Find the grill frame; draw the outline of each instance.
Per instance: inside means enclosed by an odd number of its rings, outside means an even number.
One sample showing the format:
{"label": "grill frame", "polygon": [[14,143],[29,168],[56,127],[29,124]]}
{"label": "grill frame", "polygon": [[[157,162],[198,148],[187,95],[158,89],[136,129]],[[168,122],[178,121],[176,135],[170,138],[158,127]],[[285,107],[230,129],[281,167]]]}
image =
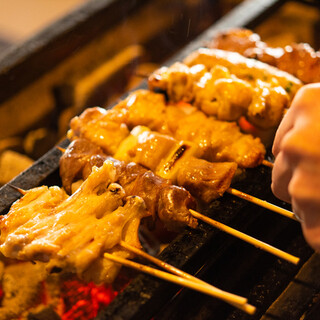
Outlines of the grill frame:
{"label": "grill frame", "polygon": [[[259,319],[263,316],[268,320],[280,306],[270,306],[283,291],[282,295],[275,303],[285,306],[296,291],[292,287],[302,286],[309,294],[294,300],[301,306],[298,311],[287,308],[285,316],[293,320],[299,319],[308,306],[317,304],[311,300],[320,292],[320,268],[318,268],[320,259],[308,246],[304,241],[299,226],[294,222],[265,211],[241,200],[236,199],[229,195],[213,202],[209,208],[202,211],[222,222],[244,231],[257,232],[269,243],[301,257],[302,262],[297,266],[293,266],[257,249],[244,245],[207,225],[200,223],[200,228],[196,230],[187,229],[174,240],[159,256],[162,260],[210,281],[216,284],[223,273],[222,261],[233,263],[231,248],[238,248],[250,263],[244,262],[235,273],[237,281],[230,281],[226,284],[220,283],[224,290],[240,290],[244,282],[240,275],[252,272],[252,265],[266,264],[261,274],[261,279],[270,276],[269,284],[264,283],[264,287],[258,292],[255,284],[248,291],[249,301],[259,307],[256,316],[249,316],[232,308],[217,300],[200,299],[206,301],[203,306],[197,309],[187,308],[194,312],[201,311],[204,319]],[[170,319],[175,312],[181,311],[181,304],[195,297],[189,290],[182,290],[179,296],[175,296],[180,289],[176,286],[145,275],[139,275],[132,282],[110,305],[99,313],[97,319],[148,319],[162,315],[161,319]],[[232,27],[244,27],[253,28],[288,1],[264,0],[257,2],[250,0],[237,7],[166,62],[166,66],[182,59],[192,51],[204,45],[219,31]],[[8,184],[0,188],[0,212],[5,215],[13,201],[19,198],[20,194],[12,188],[10,184],[24,189],[28,189],[43,184],[51,185],[60,183],[58,176],[58,166],[61,153],[58,149],[54,148],[35,162],[33,166],[18,176]],[[236,188],[290,209],[287,205],[274,198],[270,189],[270,168],[261,167],[248,170],[246,181],[238,183]],[[217,264],[221,271],[214,278],[208,275]],[[11,59],[13,75],[19,66],[19,60]],[[283,228],[291,238],[284,243],[282,233]],[[65,149],[69,141],[65,140],[58,145]],[[208,259],[207,254],[215,249],[213,256]],[[274,274],[273,270],[279,270],[279,274]],[[139,88],[146,88],[145,82]],[[4,65],[0,65],[0,69],[4,70]],[[268,292],[273,288],[273,294]],[[19,91],[19,84],[15,89]],[[311,3],[317,5],[318,1]],[[203,309],[207,311],[205,315]]]}

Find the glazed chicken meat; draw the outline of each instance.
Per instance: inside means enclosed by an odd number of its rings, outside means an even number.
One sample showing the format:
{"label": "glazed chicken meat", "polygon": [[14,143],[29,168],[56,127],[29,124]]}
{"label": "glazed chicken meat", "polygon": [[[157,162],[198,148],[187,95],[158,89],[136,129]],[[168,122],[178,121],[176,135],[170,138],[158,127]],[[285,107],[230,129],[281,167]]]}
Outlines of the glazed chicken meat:
{"label": "glazed chicken meat", "polygon": [[244,57],[237,53],[214,49],[208,49],[202,48],[188,56],[183,63],[178,62],[169,67],[163,67],[153,73],[149,78],[149,89],[156,91],[165,91],[171,101],[184,101],[189,102],[201,109],[205,114],[213,116],[220,120],[234,121],[244,116],[253,124],[262,128],[268,128],[277,126],[281,120],[284,113],[297,90],[301,85],[299,80],[287,73],[263,63]]}
{"label": "glazed chicken meat", "polygon": [[[188,185],[193,184],[192,190],[198,190],[196,193],[200,201],[209,202],[223,194],[229,187],[237,168],[237,164],[231,161],[227,162],[209,162],[205,160],[198,159],[197,155],[203,152],[199,149],[197,144],[175,139],[168,135],[155,132],[144,126],[136,126],[131,131],[128,137],[123,140],[118,147],[116,153],[112,155],[115,159],[123,161],[126,163],[136,163],[148,169],[152,170],[154,174],[164,179],[168,179],[173,183],[183,187],[187,180],[183,179],[176,180],[180,171],[189,172],[189,177],[194,177],[188,181]],[[196,171],[200,172],[202,169],[204,173],[210,171],[211,185],[208,181],[204,182],[199,190],[200,180],[205,180],[205,174],[195,175]],[[102,141],[100,147],[105,151],[104,145],[109,142],[108,138]],[[205,186],[211,190],[204,190]],[[80,139],[73,136],[74,140]],[[72,125],[69,134],[72,133]],[[220,186],[216,190],[215,186]]]}
{"label": "glazed chicken meat", "polygon": [[[196,156],[212,162],[236,162],[239,167],[244,168],[254,167],[260,164],[265,155],[265,148],[259,138],[255,138],[251,135],[242,133],[238,125],[234,122],[220,121],[206,115],[193,106],[184,104],[166,104],[165,99],[163,95],[145,90],[138,90],[110,110],[106,110],[101,108],[90,108],[86,110],[78,117],[72,118],[68,135],[71,140],[78,138],[86,138],[102,148],[108,154],[114,154],[109,150],[119,150],[121,141],[111,139],[104,123],[111,122],[115,122],[114,126],[122,127],[127,127],[127,134],[122,136],[123,140],[129,137],[130,130],[137,126],[146,126],[152,130],[164,134],[168,135],[177,140],[181,140],[186,141],[197,146],[197,152]],[[158,144],[159,149],[153,148],[155,152],[160,152],[161,144]],[[171,138],[167,138],[166,143],[174,142]],[[146,154],[140,156],[147,158]],[[155,165],[150,163],[151,166]]]}

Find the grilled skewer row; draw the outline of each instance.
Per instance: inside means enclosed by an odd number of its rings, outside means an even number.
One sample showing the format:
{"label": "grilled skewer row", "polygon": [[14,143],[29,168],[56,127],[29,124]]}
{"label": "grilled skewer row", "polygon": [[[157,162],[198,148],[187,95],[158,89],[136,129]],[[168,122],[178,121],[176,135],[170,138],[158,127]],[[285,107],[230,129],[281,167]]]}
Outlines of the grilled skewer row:
{"label": "grilled skewer row", "polygon": [[[67,272],[76,273],[81,279],[98,283],[113,283],[122,265],[128,266],[157,277],[219,298],[234,306],[251,314],[255,313],[255,307],[248,304],[247,299],[221,290],[155,258],[140,250],[141,246],[138,235],[140,220],[148,215],[144,201],[138,196],[127,197],[122,186],[114,182],[118,177],[119,166],[116,162],[106,159],[100,168],[93,166],[92,171],[76,192],[68,197],[62,188],[44,186],[25,191],[18,188],[24,196],[13,204],[8,214],[0,219],[1,234],[0,241],[0,252],[8,257],[22,260],[41,261],[39,271],[46,269],[50,272]],[[135,255],[142,256],[170,272],[168,273],[134,262],[128,261]]]}
{"label": "grilled skewer row", "polygon": [[[81,138],[85,138],[98,145],[103,149],[103,151],[119,160],[127,162],[135,162],[152,171],[157,175],[174,183],[187,188],[197,199],[205,202],[209,202],[221,196],[229,187],[238,165],[234,162],[210,162],[198,158],[199,149],[197,144],[188,141],[178,140],[168,135],[155,132],[144,126],[137,126],[132,129],[130,133],[124,136],[122,140],[118,142],[116,151],[112,153],[114,140],[108,136],[108,130],[106,131],[109,122],[101,121],[95,121],[94,125],[90,127],[91,121],[87,127],[83,122],[84,118],[75,118],[71,123],[71,129],[69,133],[69,137],[74,139]],[[102,109],[92,109],[94,115]],[[112,122],[112,130],[115,130],[115,123]],[[118,127],[123,127],[123,124],[119,124]],[[91,134],[95,128],[94,135]]]}
{"label": "grilled skewer row", "polygon": [[108,154],[115,154],[123,140],[129,136],[129,132],[136,126],[142,125],[160,133],[166,134],[178,140],[188,141],[197,146],[197,157],[212,162],[236,162],[240,168],[251,168],[260,165],[265,155],[265,148],[259,138],[255,138],[249,134],[243,134],[235,122],[220,121],[206,115],[189,104],[166,104],[164,95],[144,90],[137,90],[109,111],[98,107],[86,109],[79,117],[73,118],[70,123],[71,128],[68,135],[71,140],[77,137],[86,138],[102,148]]}
{"label": "grilled skewer row", "polygon": [[244,116],[257,127],[266,129],[276,127],[280,122],[293,97],[302,84],[300,80],[291,75],[276,68],[256,60],[246,58],[235,52],[213,49],[202,48],[194,52],[182,62],[178,62],[169,67],[163,67],[155,71],[149,78],[149,89],[157,91],[165,91],[171,101],[184,101],[192,103],[205,113],[221,120],[234,121]]}

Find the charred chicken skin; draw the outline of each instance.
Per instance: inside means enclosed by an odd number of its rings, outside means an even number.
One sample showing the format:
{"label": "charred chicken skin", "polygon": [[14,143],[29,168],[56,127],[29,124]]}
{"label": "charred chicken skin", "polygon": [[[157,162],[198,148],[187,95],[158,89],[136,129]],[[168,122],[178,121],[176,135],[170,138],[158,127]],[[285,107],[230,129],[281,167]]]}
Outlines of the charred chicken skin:
{"label": "charred chicken skin", "polygon": [[131,254],[118,245],[121,240],[137,247],[141,246],[138,237],[138,228],[140,224],[140,220],[148,215],[144,201],[138,196],[127,197],[122,187],[115,182],[116,170],[112,162],[107,161],[99,168],[95,167],[79,189],[69,197],[60,187],[49,187],[44,186],[29,190],[22,198],[13,204],[8,214],[2,217],[0,223],[1,232],[0,243],[0,252],[7,257],[23,260],[40,261],[46,263],[46,267],[49,272],[56,272],[61,270],[78,274],[79,277],[88,281],[103,282],[112,282],[119,271],[119,266],[104,258],[102,253],[107,252],[127,258],[131,258]]}

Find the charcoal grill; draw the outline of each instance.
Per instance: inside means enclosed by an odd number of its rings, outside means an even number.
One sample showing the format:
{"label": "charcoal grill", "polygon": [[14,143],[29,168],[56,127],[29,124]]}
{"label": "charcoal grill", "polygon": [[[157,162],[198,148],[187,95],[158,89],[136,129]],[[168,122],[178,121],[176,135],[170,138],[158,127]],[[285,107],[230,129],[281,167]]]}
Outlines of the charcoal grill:
{"label": "charcoal grill", "polygon": [[[193,291],[181,288],[163,281],[141,274],[134,278],[128,287],[107,307],[98,314],[97,319],[247,319],[261,319],[265,320],[280,319],[319,319],[320,301],[320,257],[305,243],[298,223],[227,194],[201,210],[209,216],[301,258],[300,264],[296,266],[272,256],[221,232],[203,223],[195,230],[187,229],[176,237],[160,255],[161,259],[178,267],[222,289],[247,297],[250,303],[257,307],[257,314],[250,316],[220,301]],[[121,17],[116,15],[106,21],[98,19],[102,13],[116,5],[116,1],[96,1],[91,8],[91,12],[77,18],[63,30],[56,30],[49,41],[38,42],[35,49],[29,42],[27,49],[21,48],[0,63],[0,81],[2,88],[8,88],[0,93],[0,99],[2,103],[16,96],[42,76],[55,70],[55,66],[60,63],[77,48],[88,44],[90,37],[99,34]],[[182,59],[192,51],[204,45],[219,31],[233,27],[256,27],[267,17],[288,1],[262,0],[260,1],[246,1],[210,27],[176,54],[165,61],[167,65]],[[52,148],[29,169],[15,178],[10,184],[26,189],[43,184],[60,184],[58,173],[58,164],[61,153],[57,148]],[[277,200],[270,191],[271,169],[261,166],[254,169],[247,170],[245,179],[234,186],[238,189],[286,208],[291,209],[288,205]],[[5,214],[11,205],[20,195],[7,184],[0,189],[0,213]],[[121,8],[129,15],[149,1],[136,1],[136,6],[131,6],[132,2],[123,0]],[[300,1],[319,10],[319,1]],[[85,32],[85,40],[72,37],[73,32]],[[66,39],[73,39],[67,53],[64,44]],[[59,145],[65,148],[70,141],[64,140]],[[151,47],[156,43],[154,38],[147,43]],[[147,87],[144,82],[141,87]]]}

